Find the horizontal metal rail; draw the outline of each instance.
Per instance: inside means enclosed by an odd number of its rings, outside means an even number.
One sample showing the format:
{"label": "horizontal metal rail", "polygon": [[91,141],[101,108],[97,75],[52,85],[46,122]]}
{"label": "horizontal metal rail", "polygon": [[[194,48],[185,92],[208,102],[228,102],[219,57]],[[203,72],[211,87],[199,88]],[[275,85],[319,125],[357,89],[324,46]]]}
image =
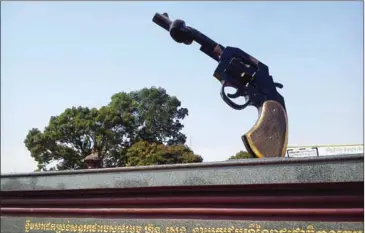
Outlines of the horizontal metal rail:
{"label": "horizontal metal rail", "polygon": [[105,198],[82,198],[53,198],[41,199],[37,198],[21,199],[17,198],[13,199],[0,199],[1,207],[13,207],[52,208],[56,207],[71,208],[113,208],[136,207],[156,208],[169,207],[179,208],[182,207],[210,207],[214,208],[229,207],[252,208],[339,208],[354,208],[364,205],[364,197],[360,196],[331,196],[326,195],[322,196],[191,196],[137,197],[115,198],[117,197]]}

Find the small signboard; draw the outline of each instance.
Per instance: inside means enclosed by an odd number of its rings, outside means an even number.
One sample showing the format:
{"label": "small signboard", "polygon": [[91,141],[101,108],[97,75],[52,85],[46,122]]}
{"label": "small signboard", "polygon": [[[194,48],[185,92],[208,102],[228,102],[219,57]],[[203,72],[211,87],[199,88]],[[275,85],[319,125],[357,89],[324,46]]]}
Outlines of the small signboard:
{"label": "small signboard", "polygon": [[312,146],[292,147],[288,149],[287,148],[287,152],[286,157],[308,157],[323,156],[344,155],[363,154],[364,150],[363,145],[359,144],[357,145],[334,145]]}
{"label": "small signboard", "polygon": [[288,149],[287,152],[287,157],[291,157],[295,158],[302,157],[314,157],[318,156],[318,151],[316,147],[312,148],[298,148]]}
{"label": "small signboard", "polygon": [[345,145],[341,146],[328,146],[318,147],[319,156],[323,156],[340,155],[362,154],[364,153],[364,150],[363,145]]}

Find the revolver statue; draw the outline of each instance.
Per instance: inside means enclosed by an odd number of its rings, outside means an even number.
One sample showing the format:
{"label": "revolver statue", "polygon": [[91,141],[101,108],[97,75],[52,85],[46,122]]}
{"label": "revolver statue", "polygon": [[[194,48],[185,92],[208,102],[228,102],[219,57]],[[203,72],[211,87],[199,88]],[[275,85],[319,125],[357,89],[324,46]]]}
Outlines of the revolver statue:
{"label": "revolver statue", "polygon": [[[247,133],[242,136],[242,140],[248,152],[254,157],[260,158],[267,157],[284,157],[287,149],[288,133],[288,122],[284,99],[282,95],[276,90],[284,85],[274,82],[267,66],[248,54],[238,48],[232,47],[224,47],[197,30],[191,27],[187,26],[183,20],[179,20],[171,21],[167,13],[162,14],[156,13],[152,21],[157,24],[169,32],[171,36],[176,42],[190,45],[194,41],[201,45],[200,50],[207,55],[218,62],[218,65],[214,72],[213,76],[222,83],[220,94],[224,102],[234,109],[241,110],[251,105],[257,108],[259,112],[259,117],[256,123]],[[231,100],[241,96],[245,97],[246,103],[241,105],[237,104]],[[237,90],[234,94],[225,93],[225,87],[230,87]]]}

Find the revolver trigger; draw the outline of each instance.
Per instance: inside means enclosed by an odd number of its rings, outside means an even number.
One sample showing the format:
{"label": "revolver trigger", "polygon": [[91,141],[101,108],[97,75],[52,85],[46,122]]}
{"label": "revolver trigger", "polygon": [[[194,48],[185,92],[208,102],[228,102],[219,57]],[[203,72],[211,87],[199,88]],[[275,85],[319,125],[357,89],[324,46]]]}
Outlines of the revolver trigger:
{"label": "revolver trigger", "polygon": [[226,93],[228,94],[226,95],[230,98],[237,98],[241,96],[241,94],[239,90],[240,89],[236,89],[236,92],[233,94]]}
{"label": "revolver trigger", "polygon": [[251,100],[249,99],[245,104],[239,105],[235,103],[231,100],[228,98],[236,98],[242,95],[242,93],[246,93],[245,92],[239,89],[237,89],[237,92],[233,94],[226,94],[224,90],[225,86],[226,87],[230,85],[225,81],[223,81],[222,84],[221,90],[220,94],[223,100],[231,107],[236,110],[242,110],[247,107],[247,106],[251,104]]}
{"label": "revolver trigger", "polygon": [[281,83],[274,83],[275,87],[280,88],[280,89],[284,87],[283,86]]}

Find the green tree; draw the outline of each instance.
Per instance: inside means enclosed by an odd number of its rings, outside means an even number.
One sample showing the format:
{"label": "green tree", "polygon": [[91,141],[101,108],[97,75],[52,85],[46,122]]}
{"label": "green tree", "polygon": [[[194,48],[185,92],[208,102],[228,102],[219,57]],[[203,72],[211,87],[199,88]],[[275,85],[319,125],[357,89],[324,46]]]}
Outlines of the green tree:
{"label": "green tree", "polygon": [[126,154],[126,166],[135,166],[150,165],[167,164],[190,163],[197,163],[203,161],[202,157],[193,153],[191,149],[184,145],[173,145],[167,146],[163,144],[159,143],[150,143],[145,141],[141,141],[134,144],[128,150]]}
{"label": "green tree", "polygon": [[125,166],[127,161],[126,153],[133,144],[140,141],[145,141],[151,144],[161,144],[171,146],[181,145],[185,143],[186,137],[181,131],[184,126],[181,122],[188,114],[188,110],[181,107],[181,103],[176,97],[168,95],[164,89],[152,87],[128,93],[122,92],[113,95],[109,104],[100,108],[74,107],[66,109],[63,113],[57,116],[52,116],[47,127],[42,132],[38,129],[31,129],[28,133],[24,142],[31,155],[38,164],[38,170],[55,170],[78,169],[85,168],[83,160],[93,149],[98,152],[103,161],[104,167],[110,167]]}
{"label": "green tree", "polygon": [[143,140],[151,143],[155,142],[164,143],[168,145],[183,144],[186,142],[186,136],[181,131],[184,126],[181,122],[188,114],[188,109],[181,107],[181,102],[176,97],[168,95],[164,89],[160,88],[145,88],[141,90],[128,93],[121,92],[112,96],[109,106],[124,117],[129,120],[133,119],[127,133],[130,140],[130,144],[132,144],[137,140]]}
{"label": "green tree", "polygon": [[243,151],[239,151],[239,152],[235,154],[236,155],[230,157],[228,160],[241,159],[245,159],[254,158],[247,152]]}

